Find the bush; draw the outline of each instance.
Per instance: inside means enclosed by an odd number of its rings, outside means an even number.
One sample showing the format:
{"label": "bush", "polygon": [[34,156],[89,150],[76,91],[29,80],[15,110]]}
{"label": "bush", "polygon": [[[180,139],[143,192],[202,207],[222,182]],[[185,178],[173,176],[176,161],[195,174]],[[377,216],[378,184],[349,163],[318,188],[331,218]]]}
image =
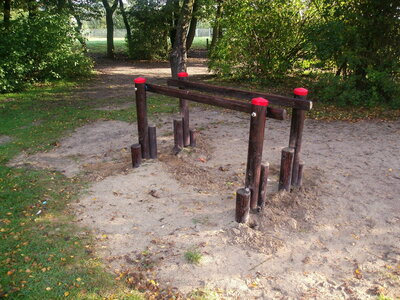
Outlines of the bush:
{"label": "bush", "polygon": [[221,22],[223,33],[216,46],[212,51],[209,67],[218,75],[249,79],[278,78],[283,76],[287,71],[292,69],[293,65],[298,59],[302,51],[305,40],[303,30],[306,7],[302,1],[296,0],[259,1],[227,0],[224,4],[224,14]]}
{"label": "bush", "polygon": [[167,12],[169,7],[160,5],[157,1],[137,0],[129,12],[129,20],[132,30],[132,36],[131,40],[127,40],[128,50],[129,57],[133,59],[144,59],[148,60],[155,59],[163,59],[167,58],[169,50],[168,40],[170,27],[168,20],[169,15]]}
{"label": "bush", "polygon": [[396,109],[400,109],[400,86],[390,74],[373,70],[368,71],[366,78],[353,74],[345,78],[328,73],[321,75],[313,88],[316,98],[322,101],[341,106],[349,106],[372,107],[380,105],[385,105]]}
{"label": "bush", "polygon": [[73,78],[90,74],[92,66],[92,62],[76,44],[76,33],[67,16],[57,15],[51,15],[43,12],[32,18],[20,17],[11,23],[9,29],[1,28],[0,37],[0,91],[2,93],[20,90],[30,83],[55,79]]}

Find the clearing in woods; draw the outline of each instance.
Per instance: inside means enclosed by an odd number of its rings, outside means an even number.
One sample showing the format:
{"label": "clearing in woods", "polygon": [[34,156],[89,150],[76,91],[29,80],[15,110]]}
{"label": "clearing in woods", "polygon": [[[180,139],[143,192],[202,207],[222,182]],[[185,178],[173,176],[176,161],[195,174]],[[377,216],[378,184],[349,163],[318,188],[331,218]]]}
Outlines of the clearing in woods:
{"label": "clearing in woods", "polygon": [[[92,230],[96,237],[97,254],[112,272],[128,274],[131,283],[139,287],[152,282],[160,284],[157,288],[169,286],[184,294],[199,289],[217,291],[223,298],[246,299],[294,298],[311,299],[351,298],[356,299],[376,298],[380,294],[395,298],[400,296],[400,201],[400,122],[361,121],[356,123],[306,120],[303,138],[302,158],[305,162],[304,188],[290,194],[277,194],[277,180],[281,149],[288,144],[290,122],[267,119],[263,161],[270,161],[271,171],[266,210],[258,215],[251,215],[252,228],[234,222],[235,191],[243,185],[246,160],[249,123],[247,114],[197,107],[191,110],[191,127],[199,129],[198,148],[187,148],[177,156],[172,155],[172,115],[149,116],[152,123],[158,126],[159,159],[146,161],[137,169],[131,169],[129,146],[137,141],[136,125],[120,121],[101,121],[79,128],[71,135],[64,138],[54,150],[29,156],[20,156],[12,161],[12,165],[30,164],[37,167],[56,169],[68,176],[84,175],[92,181],[89,191],[72,208],[77,222]],[[116,110],[133,106],[134,93],[133,78],[144,75],[151,83],[164,84],[170,73],[168,63],[153,63],[98,60],[97,69],[99,74],[96,80],[84,90],[76,92],[90,99],[131,97],[128,103],[106,106],[100,109]],[[192,79],[208,75],[204,59],[191,59],[188,70]]]}

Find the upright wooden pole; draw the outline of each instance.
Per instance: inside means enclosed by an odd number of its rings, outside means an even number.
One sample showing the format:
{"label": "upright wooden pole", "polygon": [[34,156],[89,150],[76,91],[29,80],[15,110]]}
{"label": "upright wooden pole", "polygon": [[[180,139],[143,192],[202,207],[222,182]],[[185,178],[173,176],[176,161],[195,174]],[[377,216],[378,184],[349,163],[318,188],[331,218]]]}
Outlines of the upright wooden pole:
{"label": "upright wooden pole", "polygon": [[131,146],[132,167],[134,168],[136,168],[140,167],[141,161],[141,145],[139,144],[134,144],[132,145]]}
{"label": "upright wooden pole", "polygon": [[251,194],[249,189],[247,188],[242,188],[237,190],[236,195],[236,201],[235,220],[239,223],[246,223],[249,221],[250,201],[250,196]]}
{"label": "upright wooden pole", "polygon": [[150,158],[152,159],[156,159],[157,157],[157,144],[156,131],[156,127],[154,126],[149,126],[149,140],[150,154]]}
{"label": "upright wooden pole", "polygon": [[190,132],[190,146],[192,147],[196,147],[197,131],[196,129],[192,129],[188,132]]}
{"label": "upright wooden pole", "polygon": [[183,148],[183,129],[182,120],[173,119],[174,141],[174,148],[173,150],[174,154],[178,154]]}
{"label": "upright wooden pole", "polygon": [[259,188],[261,168],[261,164],[263,147],[265,127],[266,117],[266,111],[268,104],[268,100],[261,98],[254,98],[252,101],[252,108],[250,126],[248,153],[247,167],[246,171],[245,186],[250,189],[251,193],[250,208],[253,210],[257,209],[259,192]]}
{"label": "upright wooden pole", "polygon": [[138,131],[139,143],[141,146],[142,154],[142,158],[146,159],[150,158],[149,139],[148,132],[147,107],[146,94],[146,88],[145,84],[147,79],[140,77],[134,79],[136,90],[136,103],[137,117]]}
{"label": "upright wooden pole", "polygon": [[[291,185],[298,186],[299,169],[300,155],[302,143],[302,135],[304,126],[305,116],[305,110],[302,110],[294,108],[292,118],[290,136],[289,143],[289,147],[294,148],[294,152],[293,163]],[[309,90],[302,88],[295,88],[294,91],[294,98],[306,100],[307,95]]]}
{"label": "upright wooden pole", "polygon": [[258,201],[258,206],[260,209],[261,211],[265,206],[266,199],[267,193],[267,188],[269,172],[269,163],[267,162],[266,164],[262,164],[261,166],[260,183]]}
{"label": "upright wooden pole", "polygon": [[[183,123],[183,146],[186,147],[190,145],[190,139],[189,118],[189,104],[187,100],[183,99],[179,99],[180,111]],[[188,74],[187,72],[181,72],[178,75],[179,80],[183,80],[181,81],[187,80]],[[183,89],[185,88],[181,88],[179,89]]]}
{"label": "upright wooden pole", "polygon": [[288,148],[284,148],[282,151],[281,163],[280,174],[278,190],[280,191],[283,190],[290,191],[290,189],[292,174],[293,163],[294,149],[289,147]]}

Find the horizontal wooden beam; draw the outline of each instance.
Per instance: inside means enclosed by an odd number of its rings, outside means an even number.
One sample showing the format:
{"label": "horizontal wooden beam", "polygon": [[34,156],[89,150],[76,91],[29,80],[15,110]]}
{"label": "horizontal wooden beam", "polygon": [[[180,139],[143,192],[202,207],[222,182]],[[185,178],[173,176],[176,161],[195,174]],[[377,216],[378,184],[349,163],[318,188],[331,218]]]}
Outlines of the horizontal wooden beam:
{"label": "horizontal wooden beam", "polygon": [[[195,93],[187,90],[180,90],[172,88],[151,84],[146,84],[147,91],[178,98],[192,101],[224,108],[242,112],[250,113],[252,107],[250,103],[242,101],[228,99],[207,95]],[[286,110],[278,108],[272,108],[268,107],[266,116],[273,119],[282,120],[286,119],[287,115]]]}
{"label": "horizontal wooden beam", "polygon": [[312,101],[307,100],[303,99],[298,99],[287,97],[271,94],[258,92],[248,91],[232,88],[216,86],[208,84],[188,81],[183,81],[172,79],[167,81],[168,85],[178,87],[197,90],[205,92],[216,93],[227,96],[238,98],[245,98],[249,100],[249,101],[253,98],[261,97],[267,99],[269,102],[271,104],[289,107],[295,108],[303,110],[311,110],[312,106]]}

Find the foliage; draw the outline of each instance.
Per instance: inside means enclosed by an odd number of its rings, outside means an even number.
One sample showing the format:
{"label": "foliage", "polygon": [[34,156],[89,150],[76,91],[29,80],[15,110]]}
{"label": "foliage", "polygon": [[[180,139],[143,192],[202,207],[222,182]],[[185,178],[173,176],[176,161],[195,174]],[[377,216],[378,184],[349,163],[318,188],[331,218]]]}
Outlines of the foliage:
{"label": "foliage", "polygon": [[1,93],[19,90],[30,83],[55,79],[68,78],[72,78],[89,74],[91,70],[92,64],[91,60],[84,55],[81,49],[78,49],[76,45],[76,33],[69,21],[68,16],[58,15],[53,15],[43,12],[32,18],[20,17],[12,22],[8,29],[1,28],[0,41],[0,89]]}
{"label": "foliage", "polygon": [[169,16],[168,12],[169,7],[161,4],[156,0],[146,1],[148,0],[137,0],[128,13],[130,23],[132,30],[132,39],[127,41],[129,56],[133,59],[149,59],[166,58],[169,50],[168,40],[170,27]]}
{"label": "foliage", "polygon": [[221,21],[224,29],[223,37],[219,41],[211,55],[210,69],[223,76],[231,76],[240,78],[257,79],[268,77],[272,78],[281,76],[290,69],[301,54],[305,40],[303,27],[307,20],[307,11],[303,1],[295,0],[262,1],[256,0],[226,0],[224,4],[224,14]]}
{"label": "foliage", "polygon": [[336,79],[330,74],[322,76],[319,92],[321,99],[335,99],[339,105],[351,104],[365,106],[371,106],[379,104],[388,104],[394,107],[400,107],[400,88],[398,84],[400,67],[400,14],[399,7],[387,0],[381,1],[368,0],[362,1],[356,0],[337,2],[327,0],[321,2],[319,22],[310,27],[308,35],[314,56],[321,61],[317,66],[330,70],[333,66],[336,70]]}

